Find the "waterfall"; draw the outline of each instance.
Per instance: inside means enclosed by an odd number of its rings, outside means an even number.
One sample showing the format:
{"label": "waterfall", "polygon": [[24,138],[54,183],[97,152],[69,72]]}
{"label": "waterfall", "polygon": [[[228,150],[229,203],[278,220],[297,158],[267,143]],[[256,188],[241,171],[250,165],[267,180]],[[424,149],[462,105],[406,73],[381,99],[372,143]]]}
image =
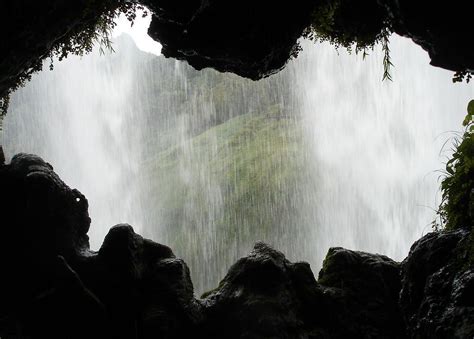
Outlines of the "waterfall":
{"label": "waterfall", "polygon": [[[394,35],[390,40],[391,56],[395,66],[392,70],[393,81],[381,82],[383,51],[377,48],[365,60],[341,50],[337,51],[327,43],[317,46],[305,41],[303,54],[289,66],[294,72],[296,91],[302,97],[299,108],[308,125],[307,142],[311,142],[312,162],[316,164],[319,175],[316,190],[310,193],[315,207],[309,213],[308,220],[318,226],[308,234],[306,246],[318,245],[325,249],[334,245],[385,254],[396,260],[403,260],[414,240],[431,231],[436,209],[440,202],[439,181],[451,147],[442,148],[445,142],[460,130],[467,103],[474,94],[472,86],[452,84],[452,72],[430,66],[428,54],[409,40]],[[321,262],[325,253],[319,249],[310,256]]]}
{"label": "waterfall", "polygon": [[129,134],[124,134],[125,125],[134,123],[139,112],[132,107],[131,91],[133,87],[130,63],[133,63],[130,46],[124,46],[119,53],[102,57],[97,50],[85,58],[70,57],[62,62],[56,62],[54,71],[45,70],[34,76],[31,82],[14,94],[8,116],[5,118],[3,143],[8,158],[19,152],[25,152],[37,154],[52,164],[56,171],[69,186],[78,188],[89,198],[92,224],[89,234],[93,248],[98,248],[108,231],[109,227],[120,222],[126,222],[136,225],[140,231],[140,209],[135,200],[137,163],[136,158],[139,134],[139,129],[131,130]]}
{"label": "waterfall", "polygon": [[32,81],[13,95],[9,114],[5,117],[2,141],[8,159],[18,152],[36,153],[51,163],[65,182],[83,192],[89,201],[92,224],[90,232],[91,248],[98,249],[110,226],[127,221],[140,233],[170,247],[188,263],[197,293],[214,288],[232,263],[250,250],[256,240],[265,240],[281,250],[292,260],[308,260],[316,273],[329,247],[337,246],[382,253],[399,260],[405,257],[412,242],[429,231],[439,199],[439,172],[445,159],[439,153],[451,130],[459,130],[467,102],[474,94],[472,86],[451,83],[451,73],[428,65],[428,57],[418,46],[400,37],[392,37],[393,82],[382,82],[382,52],[376,48],[365,60],[328,45],[303,41],[303,52],[280,73],[257,82],[210,70],[196,71],[185,63],[142,52],[127,35],[115,40],[115,52],[101,55],[97,49],[83,58],[75,57],[56,63],[53,71],[46,70],[34,75]]}

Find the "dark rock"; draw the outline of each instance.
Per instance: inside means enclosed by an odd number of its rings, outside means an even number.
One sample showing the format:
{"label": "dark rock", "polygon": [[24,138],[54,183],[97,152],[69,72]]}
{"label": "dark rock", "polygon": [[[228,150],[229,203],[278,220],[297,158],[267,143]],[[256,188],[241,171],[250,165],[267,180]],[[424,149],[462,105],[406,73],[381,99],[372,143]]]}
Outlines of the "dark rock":
{"label": "dark rock", "polygon": [[[297,40],[309,25],[318,2],[308,0],[280,3],[257,2],[248,0],[236,2],[209,0],[172,1],[168,0],[143,0],[139,2],[149,7],[154,12],[149,34],[163,45],[162,51],[165,56],[186,60],[197,69],[212,67],[223,72],[231,72],[253,79],[259,79],[279,71],[298,50]],[[49,55],[52,48],[68,41],[70,37],[93,27],[101,15],[119,6],[120,1],[100,0],[96,1],[78,0],[74,1],[58,0],[43,2],[27,0],[6,0],[0,2],[0,99],[31,72],[40,68],[43,60]],[[433,65],[456,71],[474,70],[474,48],[470,45],[474,34],[471,28],[470,2],[459,2],[448,4],[444,2],[398,0],[377,0],[386,9],[390,17],[390,25],[396,33],[408,37],[428,51]],[[380,27],[380,18],[368,10],[364,19],[365,7],[359,6],[354,10],[365,27]]]}
{"label": "dark rock", "polygon": [[[0,2],[0,98],[6,93],[8,89],[16,84],[19,77],[33,69],[37,69],[43,59],[47,56],[53,45],[71,32],[80,29],[88,22],[101,14],[92,10],[91,2],[86,0],[77,0],[73,1],[63,0],[51,0],[47,2],[26,0],[6,0]],[[96,1],[97,5],[104,1]],[[91,9],[88,13],[85,8]]]}
{"label": "dark rock", "polygon": [[78,259],[75,264],[79,273],[87,285],[100,299],[104,304],[110,319],[110,326],[109,331],[112,338],[154,338],[158,337],[175,338],[185,338],[195,331],[196,323],[200,320],[199,306],[194,297],[193,287],[187,266],[181,259],[177,259],[169,248],[146,239],[135,233],[130,225],[121,224],[112,227],[99,251]]}
{"label": "dark rock", "polygon": [[329,289],[337,309],[333,316],[336,320],[334,330],[340,333],[338,337],[391,338],[401,338],[406,337],[403,319],[398,303],[400,289],[401,287],[400,264],[385,256],[340,248],[331,248],[324,261],[322,269],[319,274],[318,282]]}
{"label": "dark rock", "polygon": [[205,67],[212,67],[222,72],[232,72],[255,80],[272,74],[283,68],[290,57],[295,54],[297,47],[297,40],[302,34],[304,29],[309,25],[314,2],[306,0],[291,3],[271,3],[246,0],[237,2],[226,2],[213,0],[207,1],[178,1],[174,2],[146,0],[144,3],[155,11],[148,34],[163,45],[162,52],[165,56],[188,61],[192,66],[199,70]]}
{"label": "dark rock", "polygon": [[199,337],[200,332],[198,326],[202,321],[202,315],[201,306],[195,298],[188,267],[183,260],[175,258],[168,258],[157,262],[144,278],[142,286],[145,299],[143,305],[141,319],[145,338],[180,338]]}
{"label": "dark rock", "polygon": [[0,183],[2,214],[0,245],[0,265],[2,272],[0,283],[0,337],[7,338],[23,335],[34,338],[94,337],[101,338],[124,338],[187,337],[200,319],[199,305],[194,298],[192,284],[186,264],[176,257],[168,247],[153,242],[135,234],[131,226],[123,224],[112,227],[99,252],[90,252],[87,235],[90,223],[87,201],[77,190],[68,188],[54,172],[52,166],[35,155],[19,154],[12,159],[11,164],[0,166]]}
{"label": "dark rock", "polygon": [[[257,243],[251,253],[234,264],[220,284],[218,288],[210,293],[203,302],[205,308],[206,322],[204,326],[205,336],[209,338],[294,338],[305,337],[309,331],[303,320],[302,313],[305,305],[307,310],[311,308],[307,303],[316,305],[318,299],[322,299],[322,292],[316,282],[307,264],[292,264],[279,252],[262,243]],[[302,298],[297,292],[296,285],[300,280],[305,281],[299,284],[310,291],[311,300]],[[318,309],[314,308],[314,316],[317,317]]]}
{"label": "dark rock", "polygon": [[453,71],[474,70],[474,48],[472,44],[474,37],[474,31],[472,27],[472,16],[469,2],[448,3],[443,1],[435,1],[423,0],[419,1],[403,0],[382,0],[381,3],[385,4],[390,14],[393,28],[396,33],[410,38],[428,52],[433,66],[437,66]]}
{"label": "dark rock", "polygon": [[24,323],[24,333],[33,334],[35,338],[55,338],[62,339],[66,337],[79,339],[86,338],[105,338],[107,322],[105,308],[95,295],[86,288],[78,276],[65,261],[64,258],[59,256],[57,262],[54,283],[52,288],[38,295],[24,311],[20,315]]}
{"label": "dark rock", "polygon": [[[0,182],[2,195],[2,207],[11,214],[15,215],[15,218],[8,219],[9,224],[3,225],[7,232],[11,232],[9,242],[22,241],[27,241],[31,247],[31,252],[48,252],[68,258],[88,249],[89,241],[87,234],[90,226],[90,219],[88,213],[88,201],[78,190],[69,188],[55,173],[52,166],[35,155],[19,154],[12,158],[11,163],[1,168],[2,173]],[[21,239],[17,238],[18,235],[29,236]]]}
{"label": "dark rock", "polygon": [[[88,238],[87,233],[90,223],[87,200],[81,193],[66,186],[54,172],[52,167],[37,156],[23,154],[19,154],[14,157],[9,165],[0,166],[0,196],[1,216],[0,257],[3,274],[0,280],[0,315],[7,310],[13,310],[17,311],[26,303],[53,285],[56,268],[56,259],[59,254],[67,260],[88,249]],[[6,279],[7,276],[15,279]]]}
{"label": "dark rock", "polygon": [[472,338],[474,334],[474,276],[473,269],[468,260],[470,233],[464,230],[447,232],[430,233],[419,240],[413,245],[407,258],[403,263],[403,277],[400,304],[405,316],[409,331],[412,337],[421,338]]}
{"label": "dark rock", "polygon": [[251,253],[234,264],[216,289],[205,294],[202,299],[196,299],[187,265],[167,247],[146,239],[135,233],[130,225],[122,224],[112,227],[98,253],[89,250],[86,232],[90,223],[87,210],[87,200],[77,191],[64,184],[49,165],[37,156],[18,154],[9,164],[0,166],[2,221],[0,229],[0,265],[2,272],[0,283],[0,338],[120,338],[358,338],[471,338],[474,334],[474,271],[472,263],[473,243],[472,235],[466,230],[428,234],[414,244],[407,259],[401,264],[381,255],[336,248],[330,248],[317,282],[308,263],[288,261],[283,254],[262,243],[257,243]]}
{"label": "dark rock", "polygon": [[6,164],[5,163],[5,157],[2,145],[0,145],[0,165]]}
{"label": "dark rock", "polygon": [[335,248],[330,250],[317,283],[307,263],[291,263],[279,252],[262,243],[257,243],[253,251],[233,265],[217,289],[206,295],[204,301],[206,320],[205,335],[210,338],[219,338],[224,333],[226,338],[306,338],[310,337],[337,338],[404,338],[405,334],[402,317],[398,305],[398,294],[400,289],[399,264],[383,256]]}

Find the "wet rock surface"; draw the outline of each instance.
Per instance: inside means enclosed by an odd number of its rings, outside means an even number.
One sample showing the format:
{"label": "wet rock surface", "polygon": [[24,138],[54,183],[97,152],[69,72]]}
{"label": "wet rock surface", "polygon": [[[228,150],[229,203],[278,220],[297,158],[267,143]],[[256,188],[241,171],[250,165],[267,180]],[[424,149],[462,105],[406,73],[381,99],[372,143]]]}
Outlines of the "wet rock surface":
{"label": "wet rock surface", "polygon": [[470,234],[466,229],[442,233],[431,233],[416,242],[412,247],[408,256],[403,263],[402,286],[400,302],[409,331],[415,338],[474,338],[474,268],[468,259],[470,248],[469,249]]}
{"label": "wet rock surface", "polygon": [[135,233],[130,225],[120,224],[112,227],[98,252],[90,251],[86,235],[90,224],[85,197],[62,182],[51,166],[37,156],[21,154],[14,157],[10,164],[0,166],[1,213],[0,262],[2,269],[0,284],[0,337],[5,338],[323,338],[471,338],[474,333],[474,271],[465,258],[470,252],[468,230],[428,234],[413,245],[409,255],[403,263],[398,263],[384,256],[339,248],[330,248],[317,281],[308,263],[288,261],[282,253],[263,243],[257,243],[252,252],[235,263],[217,288],[199,298],[195,296],[187,265],[167,247],[146,239]]}

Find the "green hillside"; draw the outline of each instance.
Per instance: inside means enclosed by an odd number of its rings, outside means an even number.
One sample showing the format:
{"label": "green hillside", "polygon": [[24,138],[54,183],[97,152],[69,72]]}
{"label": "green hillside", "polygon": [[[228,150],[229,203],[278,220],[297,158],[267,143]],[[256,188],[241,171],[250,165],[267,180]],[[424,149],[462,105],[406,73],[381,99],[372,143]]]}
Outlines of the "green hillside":
{"label": "green hillside", "polygon": [[[206,258],[210,267],[224,272],[239,254],[237,248],[250,248],[256,240],[265,240],[273,244],[285,243],[283,238],[289,235],[284,230],[290,222],[295,223],[298,208],[302,208],[301,196],[295,194],[301,184],[306,184],[308,166],[303,145],[303,130],[301,121],[286,115],[280,105],[272,105],[264,114],[249,113],[238,116],[168,148],[147,159],[144,165],[149,176],[144,181],[152,184],[147,188],[160,194],[150,194],[153,200],[148,202],[155,215],[154,219],[159,225],[154,236],[167,238],[163,240],[172,246],[177,254],[188,260],[192,270],[194,265],[198,266],[197,258]],[[197,284],[209,285],[196,279]],[[217,243],[209,239],[220,239]],[[216,283],[209,281],[210,286]]]}

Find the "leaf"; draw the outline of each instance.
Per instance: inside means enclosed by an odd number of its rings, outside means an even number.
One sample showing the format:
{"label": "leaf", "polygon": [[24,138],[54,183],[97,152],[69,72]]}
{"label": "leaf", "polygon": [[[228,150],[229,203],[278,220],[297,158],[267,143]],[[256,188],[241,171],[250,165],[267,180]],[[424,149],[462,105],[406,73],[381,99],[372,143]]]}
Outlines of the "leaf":
{"label": "leaf", "polygon": [[469,123],[471,119],[471,116],[470,115],[466,115],[466,116],[463,121],[462,124],[463,126],[467,126]]}
{"label": "leaf", "polygon": [[474,100],[472,100],[468,103],[467,110],[467,114],[463,122],[463,126],[467,126],[473,121],[474,113]]}
{"label": "leaf", "polygon": [[468,104],[467,109],[468,115],[473,116],[474,116],[474,100],[471,100]]}

